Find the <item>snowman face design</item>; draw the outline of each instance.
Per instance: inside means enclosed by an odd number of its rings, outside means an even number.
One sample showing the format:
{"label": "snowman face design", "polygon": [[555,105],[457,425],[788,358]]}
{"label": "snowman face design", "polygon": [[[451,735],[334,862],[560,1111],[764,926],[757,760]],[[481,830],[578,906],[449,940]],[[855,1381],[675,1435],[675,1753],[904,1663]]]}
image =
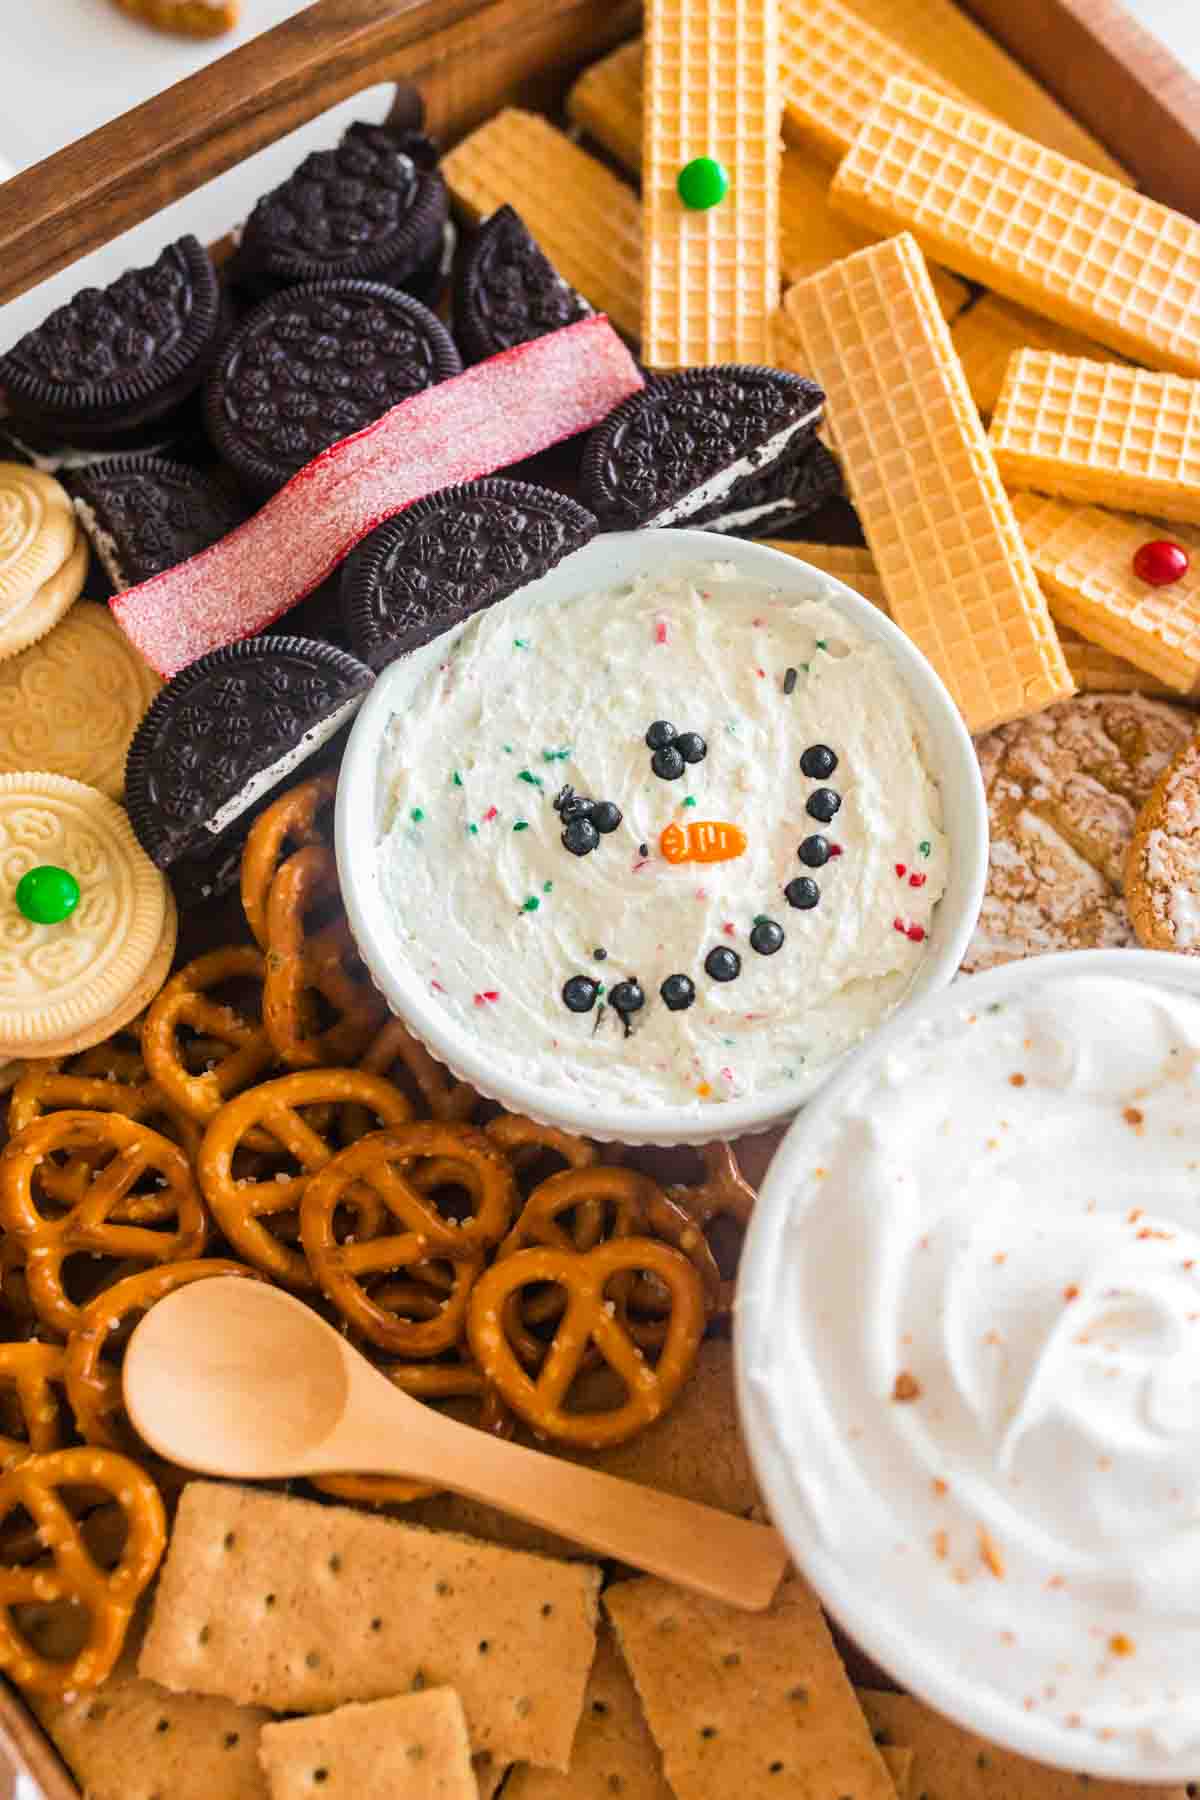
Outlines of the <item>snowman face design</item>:
{"label": "snowman face design", "polygon": [[728,565],[716,564],[540,610],[518,594],[465,625],[392,731],[385,770],[391,807],[379,854],[399,951],[460,1021],[526,1078],[654,1104],[739,1097],[831,1059],[894,1006],[911,982],[947,872],[938,791],[921,755],[919,722],[887,651],[822,602],[785,602],[769,585],[736,579]]}

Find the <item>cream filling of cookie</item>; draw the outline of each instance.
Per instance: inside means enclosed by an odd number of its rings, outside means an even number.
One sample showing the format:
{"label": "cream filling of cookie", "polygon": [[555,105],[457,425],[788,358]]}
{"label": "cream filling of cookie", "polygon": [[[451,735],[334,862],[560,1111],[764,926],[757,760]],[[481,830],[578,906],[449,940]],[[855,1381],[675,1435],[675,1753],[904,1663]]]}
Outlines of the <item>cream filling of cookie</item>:
{"label": "cream filling of cookie", "polygon": [[281,783],[332,738],[361,705],[365,695],[358,693],[308,730],[296,744],[281,757],[250,777],[240,791],[221,806],[204,824],[204,829],[214,837],[219,835],[263,796]]}
{"label": "cream filling of cookie", "polygon": [[736,460],[645,521],[646,527],[658,528],[681,523],[720,499],[739,481],[749,475],[760,474],[787,452],[801,435],[809,430],[821,415],[823,403],[815,406],[806,414],[790,422],[755,450]]}
{"label": "cream filling of cookie", "polygon": [[74,497],[73,505],[82,527],[115,590],[119,592],[127,588],[129,584],[119,559],[116,540],[100,523],[92,506],[80,497]]}
{"label": "cream filling of cookie", "polygon": [[[681,558],[678,575],[548,605],[520,592],[452,631],[389,724],[382,754],[378,869],[394,930],[393,957],[515,1076],[619,1105],[703,1104],[747,1095],[824,1068],[899,1002],[916,973],[949,863],[938,789],[927,762],[919,718],[886,647],[861,633],[827,602],[797,602],[719,562],[698,566]],[[585,856],[567,850],[555,797],[564,786],[621,809],[622,823]],[[708,753],[673,781],[655,775],[645,732],[658,719],[705,739]],[[667,860],[662,833],[703,846],[705,822],[744,832],[745,850],[727,861]],[[801,754],[819,744],[836,753],[837,767],[823,779],[801,773]],[[694,984],[694,1003],[671,1011],[659,990],[672,975]],[[577,976],[597,984],[594,1006],[570,1011],[563,986]],[[750,934],[763,918],[782,928],[783,944],[770,955],[754,950]],[[614,1011],[611,990],[636,977],[645,1001],[635,1012]],[[705,969],[711,951],[734,952],[740,970],[722,982]],[[818,901],[806,910],[789,904],[784,888],[798,878],[812,882]],[[836,794],[841,806],[828,824],[806,810],[820,788]],[[797,852],[807,838],[828,840],[828,861],[808,868]]]}
{"label": "cream filling of cookie", "polygon": [[1042,972],[1035,961],[1016,990],[955,989],[900,1042],[868,1052],[808,1143],[784,1227],[787,1251],[745,1303],[752,1341],[746,1351],[750,1383],[793,1472],[817,1541],[881,1620],[898,1621],[946,1686],[964,1681],[1002,1736],[1006,1712],[1045,1732],[1046,1754],[1116,1774],[1130,1742],[1190,1753],[1188,1774],[1200,1763],[1200,1676],[1194,1657],[1200,1582],[1200,1198],[1196,1170],[1200,1077],[1200,1006],[1194,998],[1132,979]]}

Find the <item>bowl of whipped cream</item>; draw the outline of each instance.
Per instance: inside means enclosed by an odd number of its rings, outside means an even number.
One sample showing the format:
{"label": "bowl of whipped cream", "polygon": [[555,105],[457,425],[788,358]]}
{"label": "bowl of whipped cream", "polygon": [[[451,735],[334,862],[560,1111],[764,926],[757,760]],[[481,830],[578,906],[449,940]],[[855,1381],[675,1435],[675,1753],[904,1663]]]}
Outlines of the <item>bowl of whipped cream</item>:
{"label": "bowl of whipped cream", "polygon": [[892,1020],[803,1113],[781,1144],[761,1193],[742,1259],[735,1318],[739,1398],[746,1435],[772,1518],[832,1615],[904,1687],[971,1730],[1041,1762],[1115,1779],[1182,1783],[1200,1772],[1200,1200],[1200,970],[1186,957],[1123,950],[1046,956],[971,977]]}
{"label": "bowl of whipped cream", "polygon": [[977,914],[987,862],[986,809],[975,755],[955,707],[930,665],[882,613],[831,577],[768,547],[698,531],[649,531],[599,536],[539,579],[385,669],[357,719],[342,767],[337,804],[337,856],[347,911],[362,956],[395,1013],[453,1073],[513,1110],[599,1139],[676,1144],[731,1137],[787,1120],[849,1051],[907,1001],[945,985],[958,966]]}

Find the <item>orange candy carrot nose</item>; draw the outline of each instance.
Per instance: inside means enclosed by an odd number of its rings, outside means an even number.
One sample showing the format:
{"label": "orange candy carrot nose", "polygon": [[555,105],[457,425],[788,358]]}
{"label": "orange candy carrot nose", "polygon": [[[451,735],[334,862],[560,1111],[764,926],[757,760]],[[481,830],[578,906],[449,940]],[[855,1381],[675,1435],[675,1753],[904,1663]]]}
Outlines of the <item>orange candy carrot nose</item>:
{"label": "orange candy carrot nose", "polygon": [[714,863],[735,859],[745,852],[748,841],[745,833],[735,824],[717,821],[694,821],[685,826],[673,822],[660,835],[660,848],[665,859],[672,864],[687,862]]}

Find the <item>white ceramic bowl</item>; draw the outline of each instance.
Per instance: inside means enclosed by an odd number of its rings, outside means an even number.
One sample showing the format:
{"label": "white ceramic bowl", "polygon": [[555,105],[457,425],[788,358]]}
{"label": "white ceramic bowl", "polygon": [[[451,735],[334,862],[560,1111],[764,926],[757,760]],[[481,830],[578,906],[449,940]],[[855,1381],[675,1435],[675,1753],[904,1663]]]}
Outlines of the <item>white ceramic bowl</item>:
{"label": "white ceramic bowl", "polygon": [[[588,1107],[576,1094],[532,1084],[499,1067],[485,1046],[460,1030],[413,978],[397,948],[379,882],[376,848],[379,832],[381,741],[391,718],[433,664],[444,659],[445,637],[392,664],[380,678],[357,718],[343,761],[337,797],[336,848],[342,890],[352,930],[366,965],[394,1011],[439,1060],[482,1093],[518,1113],[602,1140],[630,1143],[696,1144],[758,1131],[786,1121],[832,1071],[830,1067],[747,1098],[705,1106]],[[685,560],[732,562],[746,577],[770,582],[796,601],[822,599],[840,611],[865,634],[886,643],[926,726],[928,753],[941,790],[945,828],[952,848],[947,889],[937,906],[929,947],[912,988],[912,999],[946,986],[962,960],[981,902],[987,863],[987,812],[976,756],[956,708],[932,667],[885,615],[835,579],[766,546],[696,531],[666,530],[601,535],[523,592],[550,606],[581,591],[606,589],[641,575],[654,576]]]}
{"label": "white ceramic bowl", "polygon": [[840,1074],[795,1121],[771,1161],[742,1252],[735,1306],[735,1355],[738,1404],[746,1440],[770,1516],[826,1608],[853,1641],[904,1688],[970,1731],[1041,1763],[1130,1782],[1182,1783],[1198,1775],[1195,1747],[1171,1751],[1138,1741],[1105,1742],[1070,1728],[1048,1708],[1034,1711],[973,1679],[970,1657],[935,1640],[890,1594],[873,1590],[849,1559],[839,1559],[819,1533],[793,1464],[780,1445],[794,1389],[786,1367],[771,1381],[751,1377],[767,1356],[779,1319],[799,1304],[795,1288],[797,1257],[790,1252],[792,1203],[812,1166],[814,1148],[850,1087],[902,1046],[922,1020],[970,1002],[976,1010],[1009,997],[1035,979],[1096,974],[1175,989],[1200,999],[1200,965],[1185,956],[1130,950],[1061,953],[1017,962],[957,982],[952,994],[929,995],[921,1005],[893,1018],[844,1062]]}

